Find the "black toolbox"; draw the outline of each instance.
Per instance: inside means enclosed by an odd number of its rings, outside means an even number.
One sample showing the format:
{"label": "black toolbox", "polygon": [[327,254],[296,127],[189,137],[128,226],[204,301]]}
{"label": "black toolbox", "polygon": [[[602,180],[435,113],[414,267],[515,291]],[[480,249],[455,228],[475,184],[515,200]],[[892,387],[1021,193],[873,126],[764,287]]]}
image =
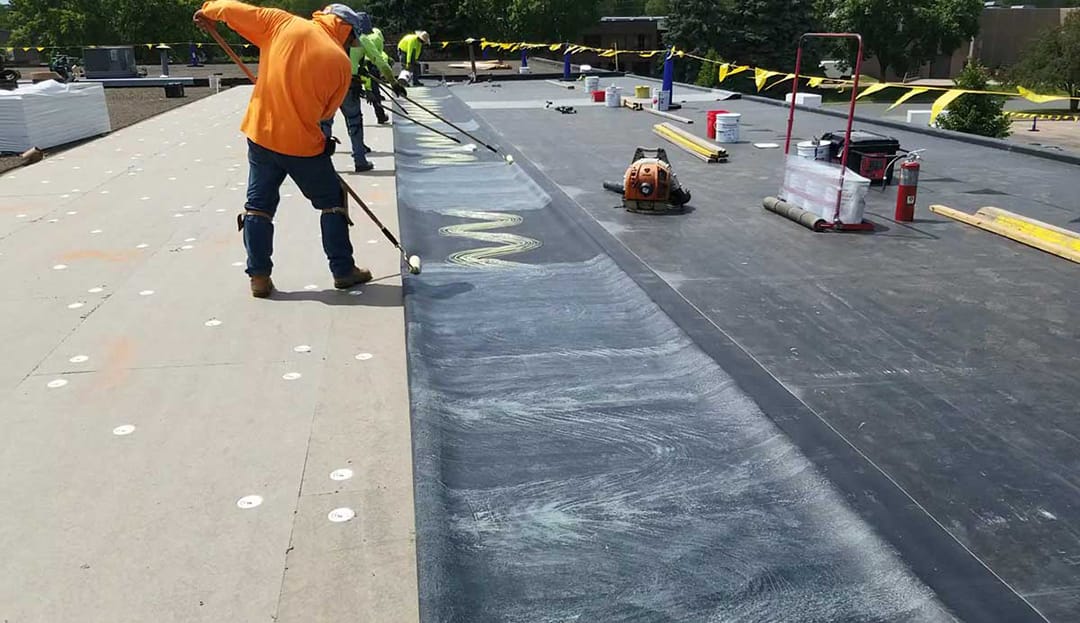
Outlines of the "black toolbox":
{"label": "black toolbox", "polygon": [[[894,165],[894,160],[900,148],[899,141],[894,138],[862,130],[853,130],[851,132],[851,145],[847,165],[849,169],[871,180],[871,183],[883,181],[886,186],[892,182]],[[842,160],[846,132],[841,130],[824,134],[820,140],[830,142],[830,160],[840,164]]]}

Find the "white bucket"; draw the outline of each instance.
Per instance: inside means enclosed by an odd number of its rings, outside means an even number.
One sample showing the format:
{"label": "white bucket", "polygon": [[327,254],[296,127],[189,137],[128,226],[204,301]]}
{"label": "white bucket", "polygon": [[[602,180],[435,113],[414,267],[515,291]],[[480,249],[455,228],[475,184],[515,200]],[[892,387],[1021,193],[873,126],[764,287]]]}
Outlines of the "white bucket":
{"label": "white bucket", "polygon": [[742,115],[738,113],[721,113],[716,116],[716,138],[718,143],[737,143],[739,140],[739,121]]}
{"label": "white bucket", "polygon": [[585,81],[585,93],[589,98],[593,92],[599,90],[599,76],[586,76]]}
{"label": "white bucket", "polygon": [[209,87],[215,94],[220,92],[221,86],[221,76],[216,74],[209,77]]}
{"label": "white bucket", "polygon": [[655,102],[655,109],[662,111],[669,111],[671,100],[671,91],[658,90],[656,95]]}
{"label": "white bucket", "polygon": [[827,160],[830,148],[830,143],[826,141],[817,142],[811,141],[802,141],[796,145],[798,157],[814,160]]}
{"label": "white bucket", "polygon": [[620,89],[612,85],[607,88],[605,92],[605,105],[609,108],[618,108],[622,106]]}

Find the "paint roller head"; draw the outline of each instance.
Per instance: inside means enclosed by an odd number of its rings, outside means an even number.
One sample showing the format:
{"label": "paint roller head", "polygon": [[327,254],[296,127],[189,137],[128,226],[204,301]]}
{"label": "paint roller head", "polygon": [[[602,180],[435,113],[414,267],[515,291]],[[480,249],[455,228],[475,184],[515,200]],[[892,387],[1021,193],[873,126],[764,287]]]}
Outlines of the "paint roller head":
{"label": "paint roller head", "polygon": [[414,255],[408,258],[408,268],[410,273],[414,275],[419,275],[421,272],[421,257]]}

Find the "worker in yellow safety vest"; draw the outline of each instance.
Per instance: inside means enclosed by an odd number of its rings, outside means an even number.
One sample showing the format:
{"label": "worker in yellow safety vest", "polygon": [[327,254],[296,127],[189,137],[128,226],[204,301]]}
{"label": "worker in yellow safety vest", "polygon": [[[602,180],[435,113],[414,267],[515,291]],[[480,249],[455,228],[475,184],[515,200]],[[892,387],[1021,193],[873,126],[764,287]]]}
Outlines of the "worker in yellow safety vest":
{"label": "worker in yellow safety vest", "polygon": [[377,120],[380,125],[388,123],[389,119],[382,103],[382,95],[377,83],[372,80],[371,75],[381,75],[392,88],[394,82],[390,58],[385,51],[384,36],[379,28],[373,28],[373,33],[364,36],[372,43],[372,47],[379,51],[376,57],[369,56],[362,61],[366,67],[366,73],[362,66],[359,72],[362,78],[368,102],[374,109]]}
{"label": "worker in yellow safety vest", "polygon": [[424,45],[430,45],[430,38],[427,32],[420,30],[402,37],[398,44],[398,53],[403,72],[403,78],[413,86],[421,86],[419,79],[420,72],[419,61]]}
{"label": "worker in yellow safety vest", "polygon": [[[355,39],[355,45],[349,49],[352,77],[350,89],[340,107],[345,120],[351,146],[351,153],[354,163],[354,172],[361,173],[371,171],[375,166],[366,157],[371,150],[364,141],[362,102],[365,98],[374,107],[380,123],[386,123],[386,115],[379,100],[374,99],[378,96],[378,84],[374,82],[370,76],[376,76],[391,87],[398,96],[406,95],[406,88],[394,80],[393,72],[384,53],[384,41],[381,31],[371,26],[370,21],[366,14],[361,13],[366,27]],[[333,117],[322,122],[324,134],[330,136],[333,123]]]}

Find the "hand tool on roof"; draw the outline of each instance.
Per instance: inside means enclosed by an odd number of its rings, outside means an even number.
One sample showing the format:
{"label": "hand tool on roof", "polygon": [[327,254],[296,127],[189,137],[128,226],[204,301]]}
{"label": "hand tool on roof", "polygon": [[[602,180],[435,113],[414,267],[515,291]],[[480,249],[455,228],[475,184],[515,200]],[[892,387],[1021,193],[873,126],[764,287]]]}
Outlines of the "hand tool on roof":
{"label": "hand tool on roof", "polygon": [[604,182],[603,187],[607,190],[621,194],[623,198],[623,207],[631,212],[652,214],[678,212],[691,200],[691,193],[682,188],[672,169],[664,148],[651,149],[639,147],[635,151],[633,161],[626,171],[623,183]]}
{"label": "hand tool on roof", "polygon": [[[396,238],[381,222],[371,210],[339,174],[338,179],[344,191],[355,200],[393,246],[399,251],[411,274],[416,275],[420,274],[422,267],[421,258],[417,255],[408,255],[406,251]],[[252,83],[256,83],[256,77],[223,39],[217,29],[213,27],[206,30],[218,44],[246,75]]]}
{"label": "hand tool on roof", "polygon": [[552,109],[563,114],[577,114],[577,112],[573,106],[554,106],[554,102],[550,101],[545,101],[545,109]]}

